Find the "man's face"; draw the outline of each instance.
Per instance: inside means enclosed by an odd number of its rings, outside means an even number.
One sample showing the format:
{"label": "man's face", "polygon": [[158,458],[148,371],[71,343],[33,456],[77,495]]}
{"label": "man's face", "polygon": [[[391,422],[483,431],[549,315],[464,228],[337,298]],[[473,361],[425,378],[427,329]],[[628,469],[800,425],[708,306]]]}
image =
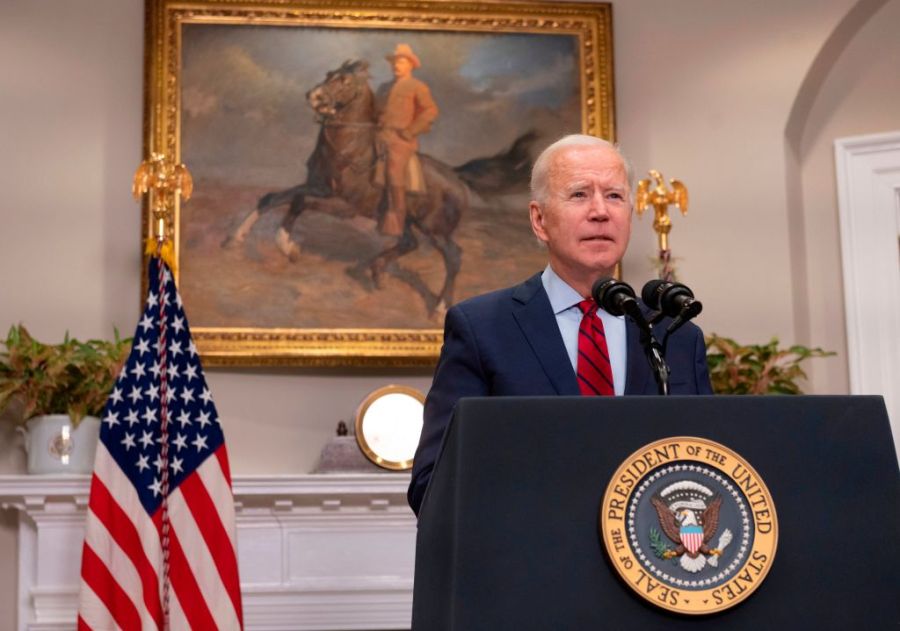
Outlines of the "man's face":
{"label": "man's face", "polygon": [[551,266],[562,278],[585,296],[598,276],[612,275],[615,266],[624,255],[630,236],[632,207],[629,198],[629,187],[625,167],[618,155],[613,149],[601,146],[574,146],[561,148],[552,157],[548,172],[547,196],[543,202],[531,201],[530,208],[532,228],[537,238],[547,244]]}
{"label": "man's face", "polygon": [[392,65],[394,74],[397,79],[405,78],[411,75],[413,67],[411,60],[402,56],[398,56],[393,59]]}

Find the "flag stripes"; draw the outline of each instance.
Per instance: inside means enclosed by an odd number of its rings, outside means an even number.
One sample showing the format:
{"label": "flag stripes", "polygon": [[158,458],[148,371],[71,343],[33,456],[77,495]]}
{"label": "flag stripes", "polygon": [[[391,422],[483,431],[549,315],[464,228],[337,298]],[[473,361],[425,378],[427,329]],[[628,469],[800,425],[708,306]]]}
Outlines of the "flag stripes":
{"label": "flag stripes", "polygon": [[[132,598],[144,593],[144,586],[136,568],[123,550],[116,544],[111,535],[102,523],[98,520],[94,514],[89,512],[84,549],[84,554],[93,556],[115,577],[118,584],[128,597],[129,609],[133,610],[140,619],[142,628],[157,629],[161,620],[161,615],[153,618],[141,598]],[[92,578],[86,567],[85,576],[86,581],[90,586]],[[96,593],[105,593],[101,590],[97,589]]]}
{"label": "flag stripes", "polygon": [[192,572],[177,532],[173,529],[170,535],[171,554],[170,559],[170,573],[172,592],[177,593],[190,629],[217,629],[234,627],[218,627],[212,616],[205,595],[198,582],[197,577]]}
{"label": "flag stripes", "polygon": [[[217,571],[208,586],[215,596],[214,601],[227,608],[229,614],[240,616],[240,587],[237,582],[237,561],[231,539],[225,528],[207,487],[200,478],[194,477],[184,482],[174,496],[173,503],[183,498],[185,507],[193,518],[193,524],[187,518],[188,512],[182,512],[184,530],[191,533],[196,540],[197,549],[202,551],[221,550],[221,554],[211,555],[206,565],[207,568],[215,568]],[[216,460],[211,458],[201,468],[212,467],[219,468]]]}
{"label": "flag stripes", "polygon": [[88,631],[104,629],[116,629],[116,625],[115,621],[103,602],[99,599],[93,590],[82,582],[79,598],[79,605],[80,611],[78,616],[77,625],[78,631]]}
{"label": "flag stripes", "polygon": [[[97,530],[102,526],[103,531],[124,553],[140,578],[142,599],[146,608],[159,627],[162,627],[162,613],[159,596],[159,580],[153,563],[147,556],[148,551],[154,556],[159,556],[155,527],[149,519],[144,520],[142,536],[129,516],[95,472],[92,479],[86,530],[85,547],[92,545],[96,551],[102,542],[93,531],[95,519],[99,524]],[[110,462],[103,445],[98,445],[98,462]],[[119,494],[133,492],[126,480],[124,489],[119,479],[118,488]],[[139,503],[134,499],[131,504],[138,507]]]}
{"label": "flag stripes", "polygon": [[82,577],[86,584],[99,598],[114,621],[116,626],[122,629],[141,629],[140,617],[128,595],[106,565],[90,547],[85,546],[83,550],[82,563]]}

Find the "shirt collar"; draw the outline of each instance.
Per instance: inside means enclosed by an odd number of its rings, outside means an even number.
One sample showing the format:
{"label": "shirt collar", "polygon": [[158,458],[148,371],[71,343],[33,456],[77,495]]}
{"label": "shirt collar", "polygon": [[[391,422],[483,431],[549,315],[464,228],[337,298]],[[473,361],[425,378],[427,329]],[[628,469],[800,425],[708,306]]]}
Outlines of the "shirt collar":
{"label": "shirt collar", "polygon": [[583,300],[582,296],[555,273],[549,263],[542,274],[542,282],[549,299],[554,315],[556,315],[573,307]]}

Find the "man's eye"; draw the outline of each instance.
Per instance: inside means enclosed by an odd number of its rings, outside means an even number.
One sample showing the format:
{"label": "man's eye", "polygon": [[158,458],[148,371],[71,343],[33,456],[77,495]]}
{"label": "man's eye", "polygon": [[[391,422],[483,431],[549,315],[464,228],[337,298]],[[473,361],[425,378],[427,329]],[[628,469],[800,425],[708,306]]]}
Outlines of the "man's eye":
{"label": "man's eye", "polygon": [[573,198],[582,198],[586,197],[586,193],[583,191],[576,191],[571,194],[572,199]]}
{"label": "man's eye", "polygon": [[612,199],[620,200],[624,199],[624,196],[620,193],[616,192],[612,192],[608,194],[608,197]]}

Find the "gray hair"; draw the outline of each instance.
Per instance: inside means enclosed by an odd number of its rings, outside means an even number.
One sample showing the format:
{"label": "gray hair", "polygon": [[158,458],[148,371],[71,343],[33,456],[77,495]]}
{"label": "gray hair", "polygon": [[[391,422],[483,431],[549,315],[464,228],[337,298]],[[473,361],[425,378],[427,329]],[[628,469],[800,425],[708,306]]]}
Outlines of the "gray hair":
{"label": "gray hair", "polygon": [[559,150],[569,147],[582,147],[597,146],[606,147],[614,150],[621,160],[624,166],[629,186],[629,197],[632,204],[634,196],[634,172],[631,162],[621,151],[618,146],[602,138],[584,134],[570,134],[559,139],[544,149],[535,161],[532,170],[530,186],[532,199],[541,204],[546,202],[550,165],[554,156]]}

